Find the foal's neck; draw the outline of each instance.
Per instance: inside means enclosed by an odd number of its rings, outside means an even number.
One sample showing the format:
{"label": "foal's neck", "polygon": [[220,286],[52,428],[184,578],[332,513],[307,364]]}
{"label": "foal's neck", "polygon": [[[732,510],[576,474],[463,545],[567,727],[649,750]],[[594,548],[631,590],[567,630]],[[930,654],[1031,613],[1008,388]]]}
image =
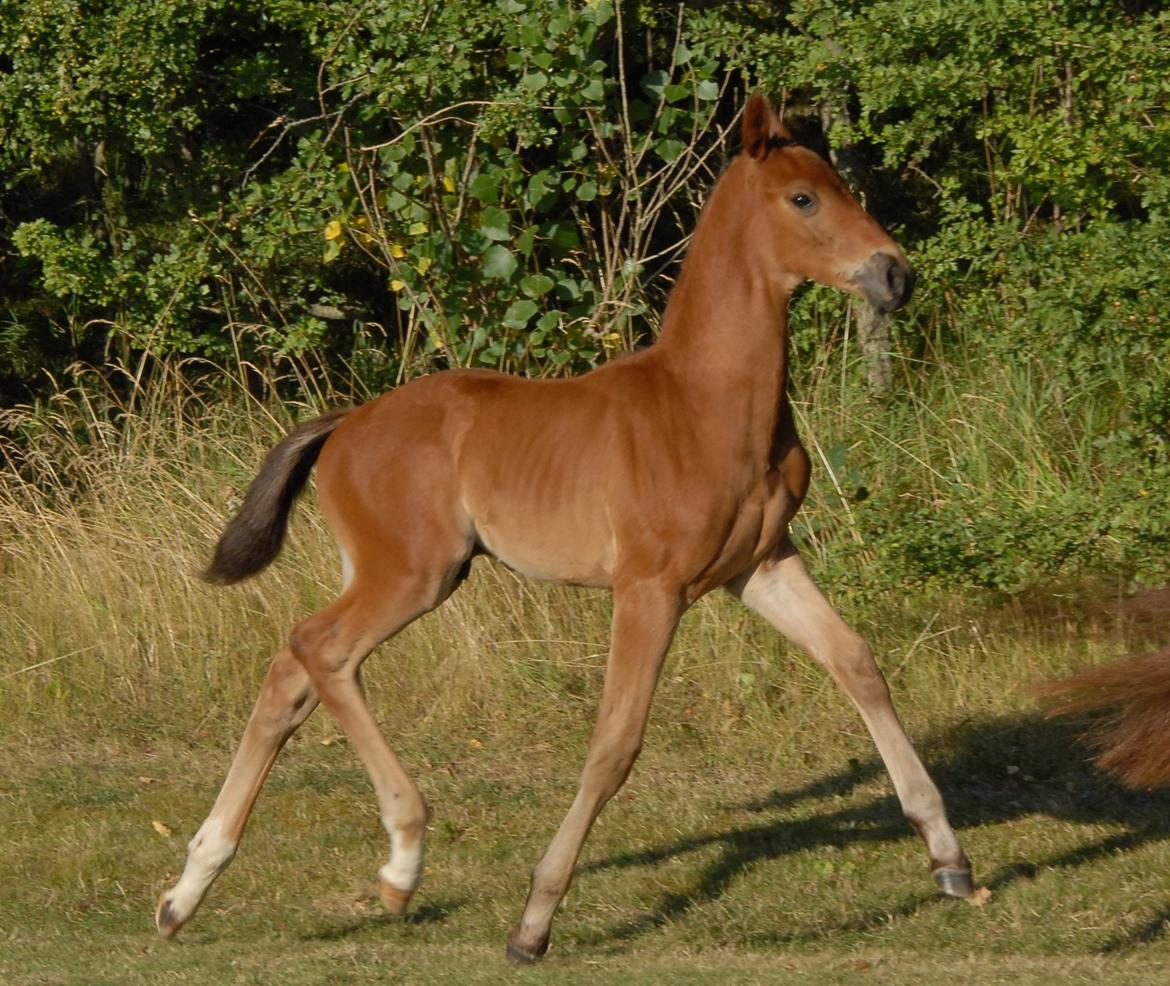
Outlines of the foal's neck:
{"label": "foal's neck", "polygon": [[777,404],[782,395],[786,372],[787,306],[791,296],[790,277],[770,258],[758,200],[740,161],[736,161],[714,189],[696,227],[681,274],[666,305],[660,337],[654,348],[697,396],[708,394],[714,399],[736,401],[740,397],[765,397],[775,390]]}

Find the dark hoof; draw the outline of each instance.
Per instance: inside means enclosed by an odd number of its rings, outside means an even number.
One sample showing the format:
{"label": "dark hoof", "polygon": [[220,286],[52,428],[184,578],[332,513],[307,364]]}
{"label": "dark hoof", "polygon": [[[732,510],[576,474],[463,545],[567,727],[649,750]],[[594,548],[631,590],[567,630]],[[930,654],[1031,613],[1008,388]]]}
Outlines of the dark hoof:
{"label": "dark hoof", "polygon": [[968,898],[974,893],[974,887],[971,870],[967,868],[945,867],[933,871],[933,877],[940,891],[947,896],[958,898]]}
{"label": "dark hoof", "polygon": [[379,895],[385,909],[392,915],[401,917],[406,914],[413,892],[401,890],[383,880],[379,880]]}
{"label": "dark hoof", "polygon": [[169,939],[183,926],[183,922],[178,919],[173,910],[170,903],[164,895],[159,901],[156,911],[156,924],[158,932],[163,939]]}
{"label": "dark hoof", "polygon": [[547,952],[548,946],[547,939],[539,943],[535,949],[530,950],[516,943],[510,935],[507,945],[506,952],[507,959],[513,963],[530,965],[539,962]]}

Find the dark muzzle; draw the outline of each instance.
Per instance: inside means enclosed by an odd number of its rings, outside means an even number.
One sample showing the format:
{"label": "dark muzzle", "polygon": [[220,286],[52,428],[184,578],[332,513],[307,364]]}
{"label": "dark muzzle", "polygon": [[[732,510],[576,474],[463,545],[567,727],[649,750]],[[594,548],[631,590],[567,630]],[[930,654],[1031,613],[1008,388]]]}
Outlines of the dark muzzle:
{"label": "dark muzzle", "polygon": [[916,276],[914,271],[903,258],[880,252],[875,254],[858,270],[853,279],[868,302],[878,313],[886,314],[902,307],[908,302],[912,294]]}

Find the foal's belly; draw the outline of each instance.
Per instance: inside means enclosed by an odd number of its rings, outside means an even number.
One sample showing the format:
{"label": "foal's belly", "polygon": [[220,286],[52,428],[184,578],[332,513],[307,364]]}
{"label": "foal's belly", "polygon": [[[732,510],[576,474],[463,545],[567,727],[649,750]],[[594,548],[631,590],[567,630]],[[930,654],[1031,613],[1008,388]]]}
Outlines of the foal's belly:
{"label": "foal's belly", "polygon": [[514,471],[510,476],[500,476],[491,484],[467,493],[465,501],[479,547],[516,571],[537,579],[597,586],[611,585],[615,552],[615,540],[606,515],[606,504],[584,478],[575,483],[544,482]]}
{"label": "foal's belly", "polygon": [[572,539],[534,536],[529,531],[522,536],[511,536],[509,532],[497,528],[478,531],[478,541],[485,551],[516,572],[535,579],[598,587],[605,587],[612,584],[612,550],[600,549],[594,544],[574,544]]}

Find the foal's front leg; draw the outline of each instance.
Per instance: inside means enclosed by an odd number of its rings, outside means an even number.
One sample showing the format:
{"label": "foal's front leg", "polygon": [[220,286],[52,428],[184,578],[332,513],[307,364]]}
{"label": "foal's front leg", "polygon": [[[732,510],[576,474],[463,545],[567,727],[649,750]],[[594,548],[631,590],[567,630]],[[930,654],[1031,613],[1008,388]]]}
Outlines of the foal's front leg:
{"label": "foal's front leg", "polygon": [[507,955],[515,961],[533,962],[547,950],[553,914],[569,887],[580,851],[598,814],[625,781],[639,753],[653,693],[663,661],[682,612],[681,593],[672,587],[644,583],[615,590],[611,649],[597,719],[576,798],[544,855],[535,868],[524,913],[508,938]]}
{"label": "foal's front leg", "polygon": [[282,746],[318,705],[318,698],[303,667],[286,648],[272,662],[227,777],[209,815],[191,841],[187,861],[180,880],[160,897],[156,910],[156,922],[160,935],[170,938],[192,917],[213,882],[231,862],[258,794]]}
{"label": "foal's front leg", "polygon": [[729,590],[822,664],[860,711],[890,775],[904,813],[927,844],[933,876],[941,892],[963,898],[973,892],[970,865],[948,821],[941,795],[920,761],[895,712],[886,683],[866,642],[842,620],[810,577],[800,555],[787,543],[775,558],[763,562],[728,586]]}

